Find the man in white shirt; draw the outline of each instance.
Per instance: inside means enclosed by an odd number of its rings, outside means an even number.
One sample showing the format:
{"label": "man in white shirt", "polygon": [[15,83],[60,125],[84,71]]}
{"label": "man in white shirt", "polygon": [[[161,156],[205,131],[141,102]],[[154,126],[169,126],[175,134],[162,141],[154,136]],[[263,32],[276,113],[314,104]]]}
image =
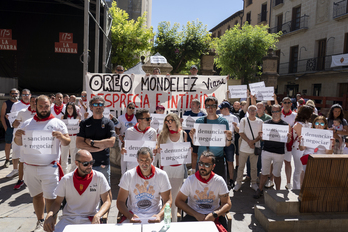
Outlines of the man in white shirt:
{"label": "man in white shirt", "polygon": [[81,98],[78,103],[78,107],[81,109],[81,113],[82,119],[85,119],[89,117],[87,116],[91,116],[88,113],[88,106],[87,97],[87,93],[86,91],[82,91],[81,94]]}
{"label": "man in white shirt", "polygon": [[59,164],[60,152],[60,144],[64,146],[69,145],[70,141],[67,128],[64,122],[56,118],[51,114],[50,101],[48,97],[43,94],[36,99],[36,115],[31,119],[25,121],[21,127],[16,131],[14,140],[17,145],[23,146],[22,137],[28,131],[49,131],[53,135],[50,137],[44,137],[47,144],[56,148],[56,150],[52,149],[51,153],[45,155],[46,149],[42,154],[41,152],[25,151],[29,148],[22,148],[23,153],[24,171],[25,182],[28,187],[31,197],[33,197],[33,203],[36,215],[38,220],[34,232],[43,231],[44,211],[46,203],[46,209],[48,210],[56,197],[54,191],[58,184],[59,178],[59,171],[62,171]]}
{"label": "man in white shirt", "polygon": [[[138,165],[137,167],[127,171],[121,178],[119,186],[120,187],[117,199],[117,209],[127,218],[125,222],[129,222],[134,223],[138,222],[147,223],[154,223],[162,221],[164,214],[164,209],[167,203],[172,204],[171,187],[168,176],[164,171],[153,166],[152,164],[154,156],[150,148],[142,147],[137,153],[137,159]],[[160,202],[162,197],[163,203]],[[127,199],[127,205],[125,204]]]}
{"label": "man in white shirt", "polygon": [[[57,197],[51,207],[47,214],[44,226],[45,231],[52,232],[62,232],[66,226],[72,224],[99,224],[102,216],[110,209],[112,198],[111,189],[104,175],[97,171],[91,169],[94,162],[91,153],[85,150],[80,150],[76,155],[75,163],[77,167],[74,172],[71,172],[65,175],[61,180],[55,191]],[[63,209],[63,213],[57,225],[55,227],[56,217],[62,202],[66,198],[66,204]],[[99,210],[100,198],[102,199],[103,203]]]}
{"label": "man in white shirt", "polygon": [[217,225],[221,223],[227,230],[227,223],[224,216],[231,209],[231,201],[229,195],[229,191],[225,182],[221,176],[215,174],[213,170],[215,167],[215,160],[216,158],[212,152],[204,151],[201,155],[198,163],[199,169],[195,174],[188,177],[181,188],[175,201],[176,206],[180,208],[188,214],[183,219],[183,221],[214,221]]}
{"label": "man in white shirt", "polygon": [[64,115],[65,111],[65,105],[63,103],[63,94],[61,93],[56,93],[55,98],[55,103],[51,108],[51,112],[53,116],[59,119]]}

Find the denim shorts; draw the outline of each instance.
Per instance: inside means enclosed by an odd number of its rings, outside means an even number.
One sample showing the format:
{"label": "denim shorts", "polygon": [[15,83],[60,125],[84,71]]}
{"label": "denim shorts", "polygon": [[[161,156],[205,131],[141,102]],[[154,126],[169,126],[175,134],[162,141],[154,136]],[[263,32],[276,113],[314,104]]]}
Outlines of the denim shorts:
{"label": "denim shorts", "polygon": [[5,143],[10,144],[12,143],[13,135],[13,131],[14,129],[10,127],[7,127],[7,129],[5,133]]}
{"label": "denim shorts", "polygon": [[230,146],[224,147],[224,151],[226,159],[229,162],[234,162],[234,157],[235,145],[232,143]]}

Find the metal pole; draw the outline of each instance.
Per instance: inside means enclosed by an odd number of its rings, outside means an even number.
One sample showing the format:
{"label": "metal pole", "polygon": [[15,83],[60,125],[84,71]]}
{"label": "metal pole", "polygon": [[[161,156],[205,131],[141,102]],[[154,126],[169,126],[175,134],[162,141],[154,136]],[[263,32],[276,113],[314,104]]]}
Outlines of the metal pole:
{"label": "metal pole", "polygon": [[104,4],[104,13],[103,28],[104,32],[103,35],[102,54],[102,72],[105,73],[106,71],[106,50],[107,38],[105,34],[106,32],[107,34],[107,28],[108,12],[106,7]]}
{"label": "metal pole", "polygon": [[96,0],[96,14],[95,31],[95,47],[94,72],[97,73],[99,72],[99,44],[100,32],[99,28],[100,20],[100,0]]}
{"label": "metal pole", "polygon": [[85,0],[84,5],[84,44],[83,62],[83,90],[86,90],[86,84],[85,75],[87,74],[88,70],[88,52],[89,46],[88,48],[89,36],[89,12],[90,4],[89,0]]}

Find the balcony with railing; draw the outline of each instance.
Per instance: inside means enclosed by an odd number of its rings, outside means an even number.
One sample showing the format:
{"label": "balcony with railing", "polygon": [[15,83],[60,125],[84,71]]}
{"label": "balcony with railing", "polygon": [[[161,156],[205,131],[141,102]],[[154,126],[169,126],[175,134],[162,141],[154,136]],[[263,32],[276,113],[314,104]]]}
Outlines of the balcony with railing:
{"label": "balcony with railing", "polygon": [[347,0],[342,0],[344,1],[334,2],[333,5],[333,19],[338,20],[342,20],[340,19],[347,18],[348,16],[348,9]]}
{"label": "balcony with railing", "polygon": [[288,35],[292,34],[308,29],[308,24],[309,16],[307,15],[303,15],[302,17],[294,19],[285,23],[281,25],[276,25],[278,26],[269,29],[269,32],[272,33],[277,33],[281,30],[283,34],[281,35]]}
{"label": "balcony with railing", "polygon": [[[344,66],[331,68],[332,57],[333,55],[326,55],[328,56],[317,57],[289,62],[279,64],[279,74],[282,75],[287,75],[292,73],[296,74],[307,73],[322,71],[330,71],[345,68]],[[334,55],[339,55],[340,54],[336,54]]]}
{"label": "balcony with railing", "polygon": [[275,9],[281,8],[284,4],[284,0],[273,0],[272,3],[272,7]]}
{"label": "balcony with railing", "polygon": [[264,11],[259,14],[258,15],[258,24],[263,22],[267,22],[267,11]]}

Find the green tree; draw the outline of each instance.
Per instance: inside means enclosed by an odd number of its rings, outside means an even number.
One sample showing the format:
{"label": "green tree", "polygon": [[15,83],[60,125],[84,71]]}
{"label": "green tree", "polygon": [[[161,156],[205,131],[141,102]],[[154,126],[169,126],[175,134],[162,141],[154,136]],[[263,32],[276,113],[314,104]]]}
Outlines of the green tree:
{"label": "green tree", "polygon": [[115,65],[123,65],[125,69],[132,67],[140,61],[140,56],[151,50],[152,46],[151,40],[154,35],[151,28],[146,28],[146,15],[140,16],[136,21],[132,20],[128,20],[130,16],[125,11],[117,7],[116,2],[114,0],[110,9],[110,13],[113,18],[111,30],[112,34],[112,50],[111,54],[112,58],[111,62]]}
{"label": "green tree", "polygon": [[174,73],[179,73],[186,68],[187,62],[192,61],[190,62],[199,60],[201,55],[208,52],[210,47],[211,38],[206,26],[197,20],[198,21],[187,22],[187,24],[182,27],[182,31],[178,31],[181,24],[175,23],[172,28],[170,22],[162,21],[158,26],[158,33],[157,33],[153,50],[155,52],[159,52],[162,56],[166,57],[167,60],[173,67],[172,75]]}
{"label": "green tree", "polygon": [[256,74],[260,74],[261,67],[258,65],[262,63],[262,59],[267,53],[268,48],[272,47],[274,49],[279,37],[282,34],[274,34],[268,33],[268,26],[252,26],[246,23],[240,28],[239,24],[236,25],[219,38],[215,38],[212,43],[217,55],[215,58],[216,67],[222,69],[222,74],[229,74],[237,78],[241,79],[242,83],[248,83],[254,79]]}

